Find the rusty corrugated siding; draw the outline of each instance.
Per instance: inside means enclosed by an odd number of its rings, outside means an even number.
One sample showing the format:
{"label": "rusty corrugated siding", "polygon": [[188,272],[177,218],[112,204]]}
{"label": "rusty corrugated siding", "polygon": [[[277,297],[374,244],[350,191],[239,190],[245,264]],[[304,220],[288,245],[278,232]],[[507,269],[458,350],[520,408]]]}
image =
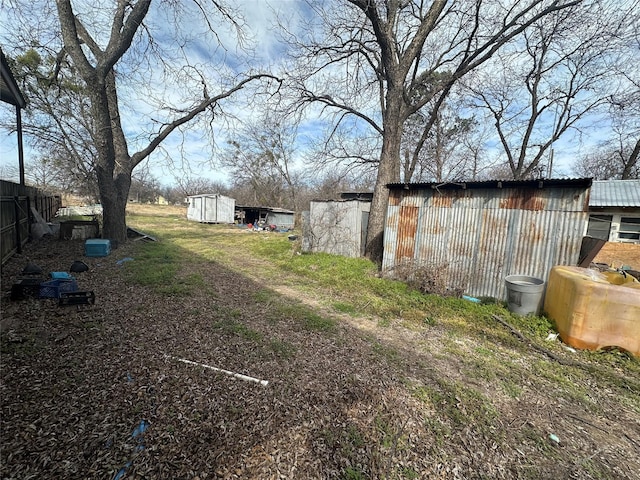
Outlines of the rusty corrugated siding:
{"label": "rusty corrugated siding", "polygon": [[546,279],[551,267],[558,264],[576,264],[588,214],[585,208],[589,191],[584,184],[538,188],[534,184],[513,188],[490,188],[482,184],[477,188],[441,189],[422,186],[403,186],[401,190],[391,189],[385,231],[384,271],[410,259],[417,265],[440,269],[444,273],[450,287],[462,289],[465,293],[476,296],[505,297],[504,277],[511,274],[524,274]]}
{"label": "rusty corrugated siding", "polygon": [[412,259],[414,255],[415,240],[419,208],[414,206],[405,206],[399,206],[398,239],[396,250],[396,258],[401,261],[404,259]]}

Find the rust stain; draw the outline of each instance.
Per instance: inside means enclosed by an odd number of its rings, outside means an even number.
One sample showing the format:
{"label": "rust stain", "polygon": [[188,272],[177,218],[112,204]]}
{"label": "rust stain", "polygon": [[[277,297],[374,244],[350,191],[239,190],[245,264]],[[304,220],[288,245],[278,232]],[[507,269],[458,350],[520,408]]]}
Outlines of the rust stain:
{"label": "rust stain", "polygon": [[530,189],[524,189],[522,190],[515,190],[512,196],[510,196],[501,200],[499,205],[501,209],[518,209],[534,211],[540,211],[545,209],[546,205],[545,198],[534,191]]}
{"label": "rust stain", "polygon": [[[585,212],[588,212],[589,208],[589,204],[590,198],[591,189],[588,189],[585,194],[584,199],[584,203],[582,207],[584,209],[581,211]],[[573,198],[576,200],[579,198],[579,195],[575,195],[577,196]]]}
{"label": "rust stain", "polygon": [[389,206],[397,206],[401,203],[403,198],[403,194],[402,191],[396,190],[392,190],[389,195]]}
{"label": "rust stain", "polygon": [[524,210],[539,211],[544,210],[546,203],[544,198],[540,197],[535,194],[529,194],[523,199],[523,203],[522,207]]}
{"label": "rust stain", "polygon": [[527,235],[534,243],[538,243],[544,240],[545,238],[544,234],[544,230],[533,221],[531,221],[529,227],[529,234]]}
{"label": "rust stain", "polygon": [[396,261],[402,260],[404,258],[413,258],[415,249],[415,237],[417,230],[417,225],[419,209],[418,207],[406,206],[401,206],[399,214],[398,231],[396,255]]}
{"label": "rust stain", "polygon": [[432,206],[437,207],[442,207],[449,208],[452,206],[453,198],[450,196],[445,196],[441,194],[437,194],[432,197]]}
{"label": "rust stain", "polygon": [[398,222],[396,213],[397,209],[392,211],[391,212],[387,218],[387,220],[386,220],[388,225],[397,225]]}

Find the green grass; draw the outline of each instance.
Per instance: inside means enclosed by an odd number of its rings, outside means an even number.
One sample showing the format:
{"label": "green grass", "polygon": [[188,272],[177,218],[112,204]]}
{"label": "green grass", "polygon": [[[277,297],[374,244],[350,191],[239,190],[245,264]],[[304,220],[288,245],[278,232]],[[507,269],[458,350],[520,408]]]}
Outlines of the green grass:
{"label": "green grass", "polygon": [[260,342],[263,338],[263,334],[250,328],[232,318],[230,319],[225,319],[213,322],[212,326],[214,329],[223,331],[225,334],[238,336],[245,339],[256,342]]}
{"label": "green grass", "polygon": [[347,302],[343,302],[339,301],[340,302],[334,302],[332,305],[334,309],[338,312],[350,315],[355,315],[357,312],[357,307],[352,304]]}
{"label": "green grass", "polygon": [[[503,303],[490,299],[477,303],[455,298],[425,295],[401,282],[379,277],[376,266],[368,260],[347,258],[326,254],[298,254],[285,233],[241,233],[234,227],[188,222],[183,215],[132,215],[129,220],[133,226],[158,238],[159,242],[139,245],[134,261],[125,265],[129,280],[155,289],[167,295],[187,295],[194,289],[207,288],[207,280],[200,275],[182,273],[185,266],[212,262],[251,278],[264,285],[245,300],[260,306],[262,318],[272,324],[286,321],[300,329],[327,334],[334,332],[339,321],[323,311],[333,311],[353,317],[375,318],[380,326],[402,325],[428,335],[432,330],[438,334],[438,349],[429,353],[435,358],[455,357],[462,374],[482,384],[507,401],[519,398],[527,388],[545,389],[569,398],[590,409],[595,408],[587,386],[595,374],[615,392],[621,403],[640,413],[639,395],[640,361],[620,351],[567,353],[558,342],[546,342],[547,333],[554,332],[553,322],[543,316],[517,316],[507,311]],[[442,413],[430,420],[444,431],[464,422],[477,422],[487,428],[495,412],[491,401],[480,392],[458,383],[453,378],[432,385],[417,393]],[[260,337],[256,332],[236,324],[238,318],[231,312],[221,312],[227,316],[227,324],[216,316],[217,328],[258,343],[268,352],[286,358],[299,353],[294,346],[283,341]],[[596,367],[586,369],[562,366],[533,349],[494,319],[494,315],[502,318],[532,342],[564,357]],[[282,296],[270,288],[271,284],[294,286],[319,305],[320,309]],[[402,356],[393,347],[372,341],[371,350],[386,362],[395,363]],[[462,399],[462,411],[453,400],[457,397]]]}
{"label": "green grass", "polygon": [[279,357],[285,359],[290,359],[294,357],[298,349],[292,344],[286,341],[275,339],[270,339],[267,348],[274,353]]}
{"label": "green grass", "polygon": [[184,252],[173,243],[165,241],[147,243],[138,248],[134,260],[123,264],[127,280],[132,283],[153,288],[156,292],[169,296],[187,296],[191,294],[197,289],[203,289],[207,287],[205,280],[200,273],[189,273],[185,274],[179,273],[186,260]]}
{"label": "green grass", "polygon": [[[239,234],[235,227],[200,224],[176,217],[162,217],[152,218],[137,215],[134,220],[139,229],[157,236],[177,249],[183,250],[182,255],[192,255],[203,261],[217,261],[229,268],[247,273],[259,268],[260,276],[284,282],[293,282],[311,295],[335,297],[328,305],[338,312],[353,316],[375,316],[381,319],[383,326],[398,318],[408,325],[423,326],[446,325],[453,330],[465,331],[470,327],[477,331],[496,321],[489,321],[491,314],[509,315],[502,305],[492,302],[477,304],[463,300],[421,294],[404,283],[379,277],[376,266],[368,260],[341,257],[322,253],[297,255],[293,251],[294,247],[285,234],[265,233],[253,233]],[[175,252],[165,251],[165,259],[159,252],[158,265],[163,268],[142,275],[142,283],[151,281],[166,282],[176,272],[171,270],[171,258]],[[333,321],[323,321],[307,313],[296,313],[292,316],[304,321],[310,329],[330,329]],[[270,304],[275,298],[266,289],[255,293],[257,302]],[[529,330],[546,330],[548,321],[535,316]],[[290,306],[276,313],[286,316],[291,314]],[[172,287],[180,294],[179,284]],[[243,257],[253,261],[242,262]]]}
{"label": "green grass", "polygon": [[436,380],[431,384],[413,387],[413,395],[433,409],[433,415],[425,420],[442,436],[446,437],[451,431],[469,428],[480,433],[486,438],[490,438],[497,442],[502,441],[502,434],[494,429],[495,421],[499,414],[491,399],[474,387],[466,385],[459,381],[441,378]]}

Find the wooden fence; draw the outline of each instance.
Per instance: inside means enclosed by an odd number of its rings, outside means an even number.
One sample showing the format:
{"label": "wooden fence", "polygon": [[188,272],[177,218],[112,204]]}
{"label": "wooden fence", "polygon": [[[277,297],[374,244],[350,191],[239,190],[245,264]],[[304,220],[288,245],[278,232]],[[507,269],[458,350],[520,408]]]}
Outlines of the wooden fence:
{"label": "wooden fence", "polygon": [[61,197],[57,195],[47,195],[35,188],[21,185],[0,179],[0,243],[1,263],[3,264],[16,253],[21,253],[24,246],[29,240],[31,231],[31,224],[34,223],[32,207],[49,223],[54,217],[57,211],[61,206]]}

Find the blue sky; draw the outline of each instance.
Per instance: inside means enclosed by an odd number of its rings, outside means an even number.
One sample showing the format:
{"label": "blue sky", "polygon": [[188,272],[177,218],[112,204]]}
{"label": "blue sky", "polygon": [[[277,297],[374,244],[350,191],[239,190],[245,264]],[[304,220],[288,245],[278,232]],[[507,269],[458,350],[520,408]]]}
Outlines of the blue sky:
{"label": "blue sky", "polygon": [[[233,4],[241,13],[245,23],[246,42],[254,48],[252,56],[236,48],[237,38],[227,23],[217,25],[220,45],[205,40],[198,34],[205,26],[185,21],[197,13],[186,10],[180,12],[184,21],[182,34],[185,41],[185,51],[191,62],[204,65],[213,61],[217,68],[205,67],[212,88],[224,82],[226,77],[246,70],[249,66],[255,70],[271,67],[277,70],[282,68],[285,48],[279,41],[275,26],[278,17],[287,23],[288,27],[295,32],[298,27],[298,15],[308,7],[303,2],[296,0],[234,0]],[[201,125],[196,121],[180,132],[175,132],[164,142],[162,150],[155,153],[150,159],[153,174],[163,183],[172,183],[172,168],[164,161],[167,155],[172,158],[175,164],[180,165],[184,154],[194,172],[215,180],[227,180],[226,175],[210,163],[213,153],[209,138],[200,129]],[[570,133],[554,144],[554,173],[571,176],[570,164],[576,156],[595,148],[607,135],[607,126],[592,129],[580,136]],[[152,106],[141,101],[139,90],[121,92],[121,105],[126,105],[123,109],[123,124],[132,139],[141,132],[141,118],[155,113]],[[168,86],[158,71],[144,87],[149,96],[167,89],[167,98],[172,99],[178,108],[188,96],[180,86]],[[6,166],[17,165],[16,134],[8,135],[3,130],[0,134],[0,173],[5,176]],[[258,117],[259,113],[243,104],[243,94],[221,104],[224,110],[239,121]],[[155,10],[148,19],[151,25],[159,29],[156,39],[168,47],[175,46],[174,37],[163,27],[171,18],[166,12]],[[300,128],[300,154],[314,133],[321,133],[325,123],[311,114]],[[227,119],[213,124],[213,132],[218,147],[224,144],[238,123]],[[499,145],[495,137],[487,141],[487,150],[492,151]],[[12,115],[14,110],[3,107],[2,114]],[[175,62],[179,61],[181,51],[175,47]],[[25,142],[27,158],[31,155],[26,137]],[[132,154],[136,149],[133,139],[130,144]],[[597,118],[593,118],[591,122],[595,126]]]}

